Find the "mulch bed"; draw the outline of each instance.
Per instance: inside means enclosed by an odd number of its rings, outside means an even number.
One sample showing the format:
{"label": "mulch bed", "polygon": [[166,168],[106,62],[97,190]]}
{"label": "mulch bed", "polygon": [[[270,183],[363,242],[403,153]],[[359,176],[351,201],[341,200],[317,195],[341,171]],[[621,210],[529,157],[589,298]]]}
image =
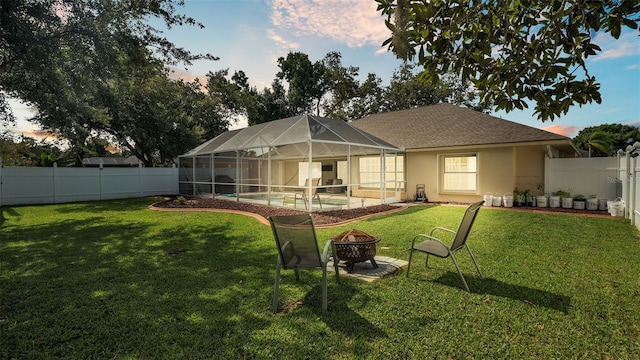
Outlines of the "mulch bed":
{"label": "mulch bed", "polygon": [[[165,201],[154,204],[155,207],[162,208],[182,208],[193,209],[197,208],[208,209],[217,209],[241,211],[257,214],[263,217],[287,215],[306,214],[306,212],[289,209],[265,206],[236,201],[212,199],[208,198],[174,197],[166,197]],[[398,209],[398,206],[384,205],[377,205],[368,207],[343,210],[335,210],[316,212],[312,213],[315,225],[326,225],[339,223],[360,218],[366,216],[382,213]]]}
{"label": "mulch bed", "polygon": [[[206,198],[174,197],[165,197],[165,201],[154,204],[155,207],[162,208],[177,209],[181,208],[190,209],[215,209],[241,211],[246,212],[253,213],[266,218],[270,216],[305,214],[306,212],[283,208],[265,206],[242,202]],[[334,210],[317,212],[311,213],[315,224],[319,226],[342,223],[351,220],[399,209],[399,206],[383,205],[341,210]],[[560,208],[516,207],[511,208],[497,207],[487,207],[496,209],[521,211],[563,213],[588,216],[611,216],[607,211],[595,211],[568,209]],[[440,203],[427,203],[424,205],[444,205]]]}

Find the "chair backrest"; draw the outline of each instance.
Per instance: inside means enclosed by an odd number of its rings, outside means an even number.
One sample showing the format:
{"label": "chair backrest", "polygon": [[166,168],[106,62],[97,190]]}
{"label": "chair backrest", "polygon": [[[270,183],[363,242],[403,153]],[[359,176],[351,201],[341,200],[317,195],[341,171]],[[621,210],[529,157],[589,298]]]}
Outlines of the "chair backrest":
{"label": "chair backrest", "polygon": [[315,268],[322,267],[322,263],[317,241],[313,220],[309,214],[303,215],[277,216],[268,217],[274,236],[283,267],[287,269],[304,268]]}
{"label": "chair backrest", "polygon": [[467,240],[469,233],[480,208],[484,201],[481,201],[470,205],[465,211],[454,238],[453,242],[451,246],[451,251],[455,251],[458,250],[464,246]]}
{"label": "chair backrest", "polygon": [[[312,191],[311,195],[316,195],[317,193],[318,187],[320,184],[321,178],[312,178],[312,182],[311,187],[312,185]],[[307,178],[304,185],[303,192],[303,193],[306,197],[308,193],[309,182],[309,179]]]}

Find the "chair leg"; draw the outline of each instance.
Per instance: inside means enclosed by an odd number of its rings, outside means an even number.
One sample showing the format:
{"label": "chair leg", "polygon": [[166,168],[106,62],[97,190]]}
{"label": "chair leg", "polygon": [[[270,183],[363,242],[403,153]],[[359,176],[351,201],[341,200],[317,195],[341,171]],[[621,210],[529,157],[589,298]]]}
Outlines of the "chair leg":
{"label": "chair leg", "polygon": [[282,265],[280,257],[278,255],[278,260],[276,270],[276,277],[275,281],[274,294],[272,308],[272,313],[276,313],[278,309],[278,299],[279,293],[280,275],[281,265]]}
{"label": "chair leg", "polygon": [[339,265],[338,267],[339,259],[338,260],[336,256],[333,256],[333,263],[335,275],[336,276],[336,280],[339,284],[340,281],[339,276]]}
{"label": "chair leg", "polygon": [[466,243],[465,246],[467,249],[470,255],[471,259],[472,259],[477,270],[480,276],[480,278],[484,278],[483,274],[478,265],[475,258],[468,245]]}
{"label": "chair leg", "polygon": [[410,249],[410,255],[407,267],[407,270],[406,275],[408,279],[409,275],[409,274],[411,263],[413,251],[413,249]]}
{"label": "chair leg", "polygon": [[464,277],[462,273],[454,256],[453,257],[453,253],[450,252],[450,256],[455,266],[467,292],[470,292],[470,290]]}

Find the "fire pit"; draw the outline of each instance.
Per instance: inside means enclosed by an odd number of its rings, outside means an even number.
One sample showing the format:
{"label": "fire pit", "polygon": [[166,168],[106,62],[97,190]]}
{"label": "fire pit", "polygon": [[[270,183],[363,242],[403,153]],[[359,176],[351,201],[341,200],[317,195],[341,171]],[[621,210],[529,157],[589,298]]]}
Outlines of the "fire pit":
{"label": "fire pit", "polygon": [[332,239],[334,243],[336,251],[336,256],[338,259],[346,262],[347,272],[353,272],[354,264],[360,262],[370,261],[374,268],[379,268],[375,260],[376,250],[376,243],[380,241],[380,239],[374,236],[370,235],[358,230],[353,229],[342,233]]}

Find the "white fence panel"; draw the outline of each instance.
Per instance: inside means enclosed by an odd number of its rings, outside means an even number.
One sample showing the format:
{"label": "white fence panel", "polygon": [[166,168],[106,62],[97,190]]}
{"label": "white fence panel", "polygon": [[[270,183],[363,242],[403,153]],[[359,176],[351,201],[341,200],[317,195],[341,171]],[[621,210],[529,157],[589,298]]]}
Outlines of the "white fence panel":
{"label": "white fence panel", "polygon": [[178,171],[177,167],[167,168],[62,168],[54,166],[53,168],[33,167],[12,167],[0,168],[0,205],[52,204],[56,203],[125,198],[160,195],[173,195],[178,194]]}
{"label": "white fence panel", "polygon": [[560,189],[565,190],[570,190],[573,195],[581,194],[587,197],[591,195],[597,195],[598,198],[610,199],[614,199],[617,195],[620,180],[620,175],[618,172],[618,163],[617,158],[611,157],[602,157],[598,158],[568,158],[546,159],[545,164],[545,191],[549,194]]}
{"label": "white fence panel", "polygon": [[[102,199],[131,198],[141,196],[141,190],[140,181],[141,173],[140,169],[118,168],[103,168],[102,173],[102,180],[101,184],[102,188]],[[135,171],[128,171],[130,170],[137,170]]]}
{"label": "white fence panel", "polygon": [[1,185],[2,189],[0,193],[1,197],[0,205],[23,204],[50,204],[55,202],[54,195],[54,168],[19,167],[13,168],[1,168]]}
{"label": "white fence panel", "polygon": [[178,168],[141,168],[140,185],[141,192],[140,196],[167,195],[174,195],[178,194]]}
{"label": "white fence panel", "polygon": [[100,200],[100,168],[58,168],[54,166],[55,180],[54,193],[55,203],[61,203],[79,201]]}

